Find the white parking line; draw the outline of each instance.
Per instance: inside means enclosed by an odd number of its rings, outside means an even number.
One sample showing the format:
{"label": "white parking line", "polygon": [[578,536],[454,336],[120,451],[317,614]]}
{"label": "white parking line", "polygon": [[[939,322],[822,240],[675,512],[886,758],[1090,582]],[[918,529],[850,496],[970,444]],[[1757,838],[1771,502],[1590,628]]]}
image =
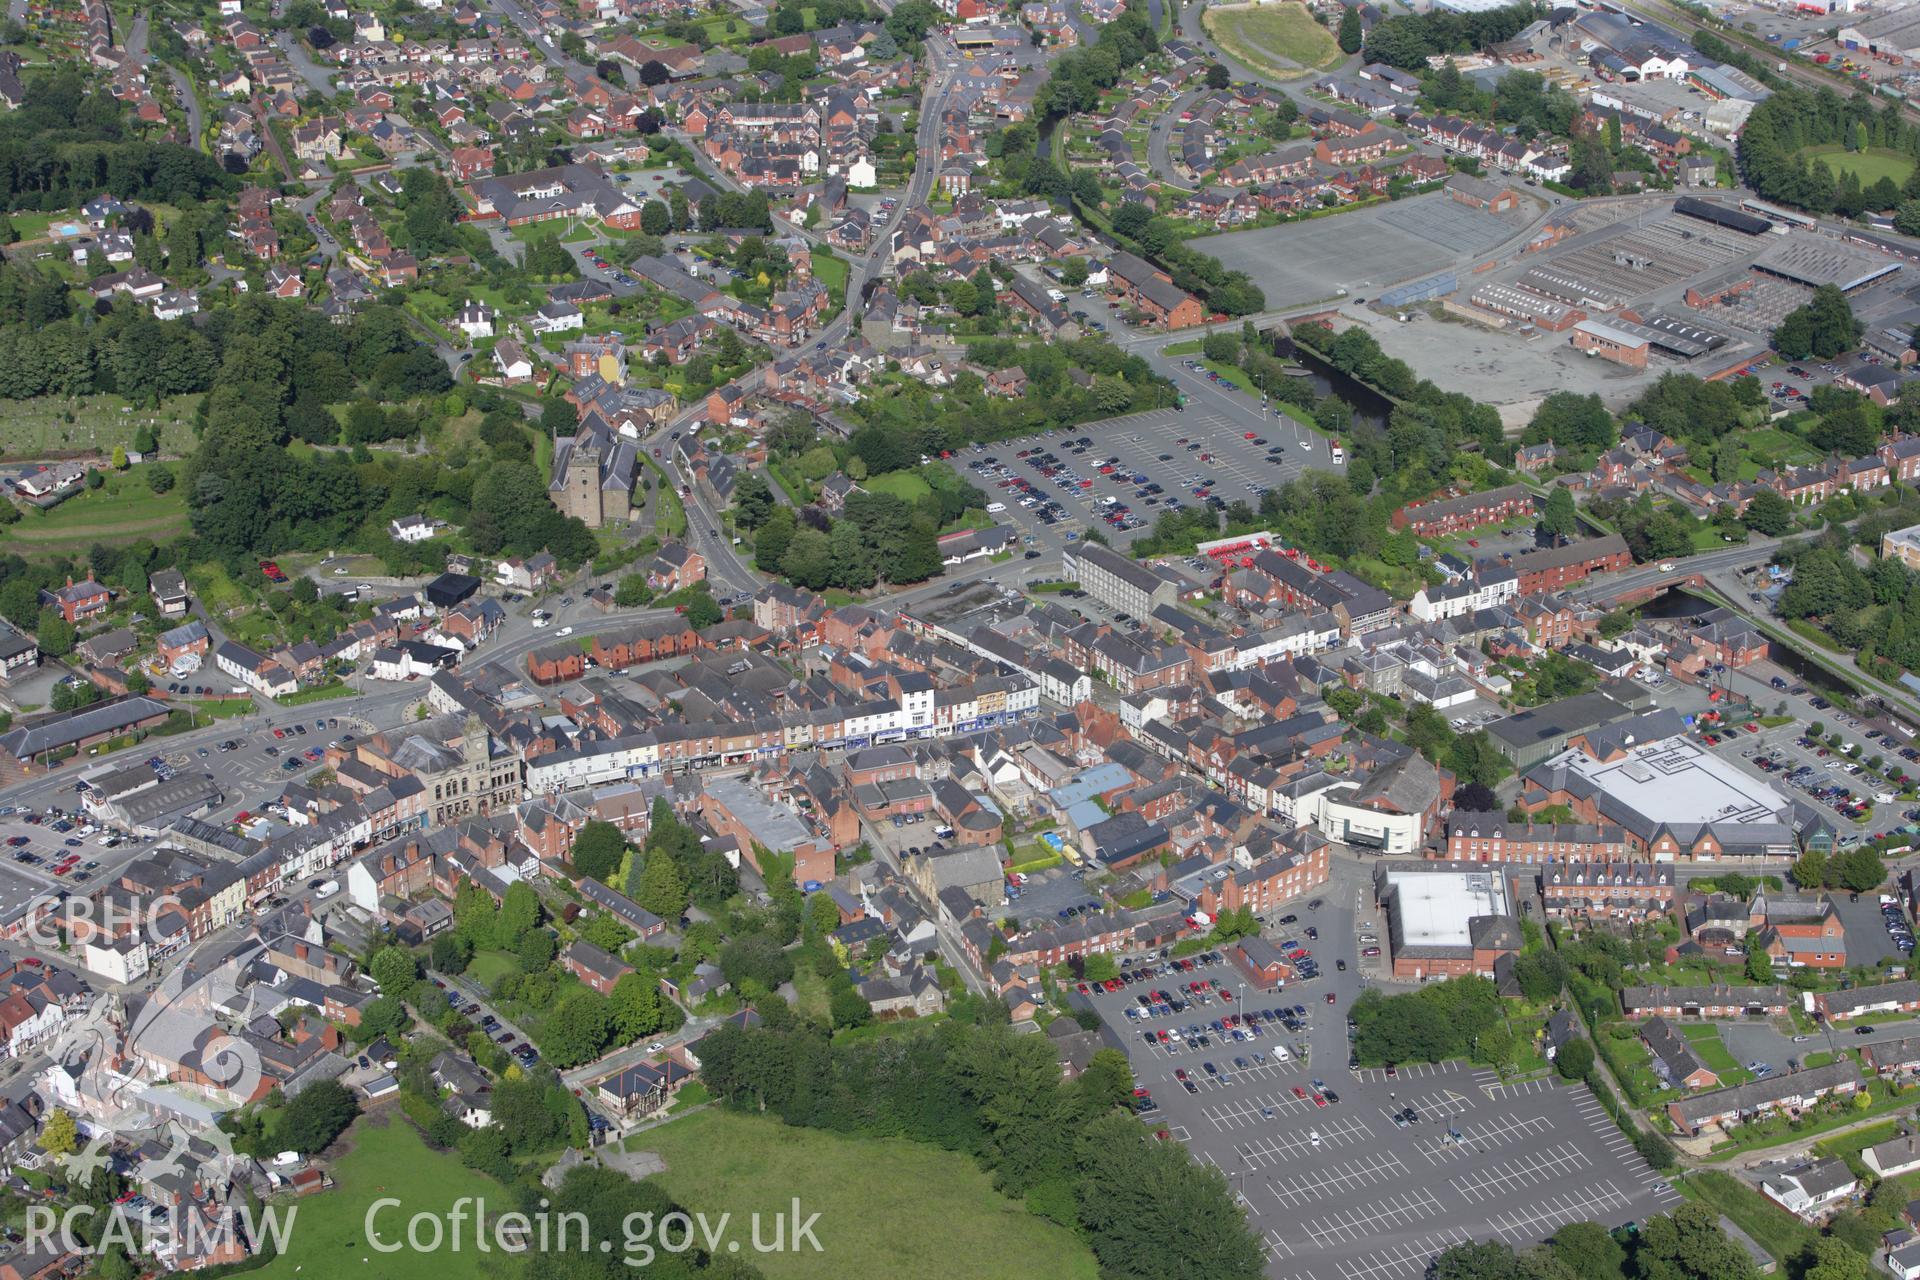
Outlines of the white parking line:
{"label": "white parking line", "polygon": [[[1247,1169],[1258,1169],[1278,1165],[1317,1148],[1336,1148],[1365,1141],[1373,1137],[1373,1132],[1364,1120],[1352,1116],[1339,1119],[1313,1130],[1273,1134],[1236,1144],[1236,1150],[1243,1156]],[[1319,1136],[1319,1143],[1312,1141],[1315,1133]]]}
{"label": "white parking line", "polygon": [[1470,1099],[1453,1091],[1445,1089],[1421,1095],[1398,1097],[1378,1110],[1390,1120],[1407,1107],[1411,1107],[1422,1121],[1443,1121],[1464,1113],[1470,1109]]}
{"label": "white parking line", "polygon": [[1504,1101],[1557,1088],[1558,1084],[1550,1078],[1535,1079],[1494,1086],[1483,1086],[1485,1092],[1491,1100]]}
{"label": "white parking line", "polygon": [[1301,1228],[1323,1248],[1333,1244],[1348,1243],[1379,1233],[1383,1228],[1405,1226],[1444,1212],[1442,1203],[1425,1187],[1363,1206],[1339,1210],[1322,1218],[1303,1222]]}
{"label": "white parking line", "polygon": [[1456,1190],[1472,1202],[1506,1199],[1524,1187],[1555,1181],[1564,1173],[1592,1167],[1592,1158],[1570,1141],[1449,1180]]}
{"label": "white parking line", "polygon": [[1269,1191],[1285,1206],[1293,1208],[1361,1188],[1392,1182],[1406,1173],[1406,1167],[1395,1153],[1388,1153],[1383,1156],[1369,1157],[1330,1167],[1324,1171],[1284,1182],[1268,1180]]}
{"label": "white parking line", "polygon": [[1509,1244],[1534,1243],[1561,1225],[1596,1217],[1603,1213],[1623,1208],[1631,1201],[1610,1180],[1573,1192],[1561,1193],[1540,1198],[1534,1207],[1496,1216],[1489,1220],[1489,1226]]}
{"label": "white parking line", "polygon": [[1408,1242],[1396,1244],[1391,1248],[1361,1255],[1340,1264],[1340,1270],[1343,1280],[1416,1280],[1424,1275],[1432,1257],[1447,1248],[1471,1238],[1470,1233],[1461,1228],[1446,1228]]}
{"label": "white parking line", "polygon": [[1437,1165],[1456,1160],[1468,1154],[1527,1140],[1552,1129],[1554,1123],[1545,1117],[1536,1116],[1524,1118],[1501,1116],[1488,1121],[1454,1125],[1462,1139],[1457,1143],[1446,1137],[1424,1140],[1416,1147],[1430,1163]]}

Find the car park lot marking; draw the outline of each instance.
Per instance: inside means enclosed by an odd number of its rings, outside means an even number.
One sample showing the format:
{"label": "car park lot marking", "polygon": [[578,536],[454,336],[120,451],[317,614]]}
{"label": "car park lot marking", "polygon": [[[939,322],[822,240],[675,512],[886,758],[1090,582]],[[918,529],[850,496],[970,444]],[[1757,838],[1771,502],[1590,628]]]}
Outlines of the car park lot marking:
{"label": "car park lot marking", "polygon": [[1568,1141],[1470,1174],[1449,1178],[1450,1185],[1471,1202],[1507,1199],[1523,1188],[1555,1180],[1557,1176],[1575,1170],[1592,1168],[1592,1159],[1576,1145]]}
{"label": "car park lot marking", "polygon": [[1455,1125],[1462,1138],[1458,1143],[1447,1137],[1423,1140],[1417,1148],[1431,1163],[1437,1165],[1455,1161],[1470,1154],[1526,1140],[1551,1130],[1553,1126],[1551,1121],[1541,1116],[1519,1117],[1499,1116],[1487,1121]]}
{"label": "car park lot marking", "polygon": [[1276,1229],[1269,1229],[1260,1234],[1263,1248],[1269,1258],[1290,1258],[1294,1256],[1294,1250],[1290,1242]]}
{"label": "car park lot marking", "polygon": [[1275,1198],[1290,1208],[1364,1188],[1394,1182],[1408,1172],[1397,1154],[1389,1153],[1365,1157],[1285,1181],[1269,1179],[1268,1186]]}
{"label": "car park lot marking", "polygon": [[1490,1100],[1505,1101],[1557,1088],[1557,1083],[1550,1078],[1543,1077],[1534,1079],[1498,1085],[1482,1086]]}
{"label": "car park lot marking", "polygon": [[[1236,1149],[1243,1156],[1248,1169],[1264,1168],[1291,1162],[1294,1158],[1316,1149],[1356,1144],[1373,1137],[1373,1131],[1364,1121],[1354,1117],[1345,1117],[1313,1130],[1274,1134],[1236,1144]],[[1314,1131],[1320,1135],[1320,1142],[1315,1144],[1310,1136]]]}
{"label": "car park lot marking", "polygon": [[[1212,1123],[1217,1131],[1239,1128],[1255,1127],[1264,1121],[1304,1110],[1316,1110],[1310,1101],[1302,1101],[1285,1092],[1265,1094],[1202,1108],[1202,1115]],[[1275,1114],[1269,1118],[1263,1113],[1269,1109]]]}
{"label": "car park lot marking", "polygon": [[1530,1244],[1558,1227],[1622,1209],[1630,1202],[1610,1179],[1575,1191],[1545,1195],[1532,1207],[1493,1216],[1488,1223],[1499,1236],[1510,1244]]}
{"label": "car park lot marking", "polygon": [[1471,1233],[1461,1228],[1446,1228],[1412,1240],[1396,1244],[1391,1248],[1357,1256],[1341,1263],[1339,1269],[1343,1280],[1415,1280],[1424,1276],[1431,1257],[1451,1246],[1471,1239]]}
{"label": "car park lot marking", "polygon": [[1411,1106],[1422,1121],[1448,1119],[1463,1113],[1471,1107],[1470,1099],[1451,1090],[1443,1090],[1417,1096],[1391,1098],[1387,1105],[1380,1107],[1381,1113],[1391,1120],[1394,1115]]}
{"label": "car park lot marking", "polygon": [[1356,1079],[1379,1084],[1391,1089],[1399,1081],[1411,1081],[1462,1074],[1462,1068],[1454,1063],[1432,1064],[1416,1063],[1395,1067],[1396,1077],[1388,1077],[1384,1068],[1360,1068],[1353,1072]]}
{"label": "car park lot marking", "polygon": [[1338,1210],[1324,1217],[1302,1222],[1301,1229],[1323,1248],[1332,1244],[1349,1243],[1380,1234],[1384,1228],[1406,1226],[1444,1212],[1446,1208],[1431,1191],[1423,1187],[1397,1194],[1371,1204]]}

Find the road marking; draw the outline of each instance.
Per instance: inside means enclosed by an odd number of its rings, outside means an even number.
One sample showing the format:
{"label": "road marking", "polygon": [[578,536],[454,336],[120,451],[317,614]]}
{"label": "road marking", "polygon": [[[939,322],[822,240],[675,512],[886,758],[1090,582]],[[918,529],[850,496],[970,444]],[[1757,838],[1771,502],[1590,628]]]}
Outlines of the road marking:
{"label": "road marking", "polygon": [[1489,1220],[1489,1226],[1508,1244],[1534,1243],[1558,1227],[1625,1208],[1631,1201],[1609,1180],[1581,1190],[1540,1197],[1534,1207],[1496,1216]]}
{"label": "road marking", "polygon": [[1570,1141],[1474,1172],[1448,1179],[1453,1188],[1471,1202],[1507,1199],[1526,1187],[1558,1180],[1558,1176],[1574,1170],[1592,1168],[1592,1158]]}
{"label": "road marking", "polygon": [[1524,1118],[1501,1116],[1488,1121],[1454,1126],[1461,1135],[1461,1141],[1457,1143],[1446,1137],[1423,1140],[1416,1148],[1431,1164],[1440,1165],[1458,1159],[1472,1152],[1481,1152],[1529,1139],[1553,1129],[1553,1122],[1546,1117],[1536,1116]]}
{"label": "road marking", "polygon": [[[1235,1145],[1250,1170],[1280,1165],[1317,1148],[1335,1148],[1359,1143],[1373,1138],[1373,1132],[1364,1120],[1351,1116],[1327,1122],[1325,1126],[1305,1132],[1297,1131],[1268,1135]],[[1321,1138],[1318,1144],[1313,1142],[1311,1134],[1317,1132]]]}
{"label": "road marking", "polygon": [[1338,1210],[1324,1217],[1301,1223],[1302,1230],[1324,1248],[1333,1244],[1348,1243],[1377,1234],[1384,1228],[1408,1225],[1444,1212],[1444,1206],[1429,1189],[1421,1188],[1402,1193],[1368,1205]]}
{"label": "road marking", "polygon": [[1483,1090],[1491,1101],[1504,1101],[1550,1090],[1560,1087],[1553,1079],[1546,1077],[1492,1086],[1483,1086]]}
{"label": "road marking", "polygon": [[1268,1186],[1275,1198],[1290,1209],[1362,1188],[1391,1182],[1408,1171],[1397,1155],[1390,1152],[1382,1156],[1373,1156],[1330,1167],[1322,1172],[1302,1176],[1300,1180],[1282,1183],[1269,1179]]}
{"label": "road marking", "polygon": [[1424,1275],[1432,1257],[1446,1248],[1471,1238],[1470,1233],[1460,1228],[1446,1228],[1412,1240],[1396,1244],[1391,1248],[1361,1255],[1340,1264],[1340,1270],[1343,1280],[1417,1280]]}

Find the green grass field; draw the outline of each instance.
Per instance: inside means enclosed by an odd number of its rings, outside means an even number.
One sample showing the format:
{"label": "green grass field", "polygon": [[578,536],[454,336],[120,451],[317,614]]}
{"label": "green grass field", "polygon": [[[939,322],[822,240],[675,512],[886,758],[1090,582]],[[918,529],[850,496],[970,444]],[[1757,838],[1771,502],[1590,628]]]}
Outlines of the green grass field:
{"label": "green grass field", "polygon": [[1259,70],[1283,76],[1297,76],[1307,70],[1330,68],[1344,58],[1332,33],[1301,4],[1283,3],[1275,5],[1210,7],[1203,12],[1202,21],[1209,34],[1231,54]]}
{"label": "green grass field", "polygon": [[[511,1198],[501,1184],[463,1166],[456,1157],[430,1150],[409,1123],[395,1115],[358,1121],[345,1140],[353,1149],[331,1167],[338,1186],[299,1202],[285,1254],[254,1274],[265,1280],[290,1280],[295,1274],[322,1276],[357,1275],[383,1280],[438,1280],[451,1272],[465,1274],[482,1273],[471,1252],[460,1256],[406,1249],[390,1254],[376,1252],[366,1240],[366,1213],[375,1200],[391,1197],[403,1202],[376,1215],[373,1228],[383,1242],[404,1241],[408,1218],[419,1212],[441,1218],[459,1197],[483,1197],[503,1212]],[[503,1270],[517,1275],[522,1267],[496,1252],[490,1258],[510,1264]],[[465,1245],[473,1247],[470,1224]]]}
{"label": "green grass field", "polygon": [[827,289],[837,306],[844,306],[846,287],[851,266],[847,261],[831,254],[823,249],[815,249],[811,255],[812,268],[815,276]]}
{"label": "green grass field", "polygon": [[1863,152],[1849,152],[1840,144],[1826,144],[1802,149],[1800,155],[1809,160],[1819,159],[1837,176],[1843,172],[1852,172],[1863,187],[1870,186],[1883,177],[1890,178],[1896,185],[1903,184],[1914,171],[1915,165],[1912,158],[1899,152],[1882,148],[1871,148]]}
{"label": "green grass field", "polygon": [[1673,1181],[1675,1188],[1688,1198],[1705,1204],[1728,1217],[1783,1265],[1809,1247],[1817,1234],[1793,1215],[1730,1175],[1721,1171],[1703,1170]]}
{"label": "green grass field", "polygon": [[147,466],[178,467],[175,463],[156,463],[109,475],[101,489],[82,492],[47,512],[23,508],[20,522],[0,530],[0,547],[23,555],[81,552],[94,543],[123,543],[145,538],[159,543],[185,532],[189,523],[183,487],[177,486],[166,494],[153,494],[143,474]]}
{"label": "green grass field", "polygon": [[930,495],[931,491],[926,481],[912,471],[888,472],[859,483],[870,492],[892,494],[912,504]]}
{"label": "green grass field", "polygon": [[821,1214],[814,1230],[823,1251],[756,1255],[747,1259],[771,1280],[885,1275],[894,1280],[943,1280],[961,1269],[976,1280],[1023,1280],[1038,1275],[1054,1280],[1091,1280],[1097,1273],[1093,1256],[1069,1231],[1032,1216],[994,1191],[987,1176],[963,1156],[899,1139],[854,1139],[816,1130],[790,1128],[773,1120],[710,1109],[629,1139],[629,1149],[659,1152],[668,1166],[660,1184],[689,1209],[732,1212],[738,1224],[756,1210],[765,1217],[788,1210],[798,1194],[802,1215]]}
{"label": "green grass field", "polygon": [[491,990],[502,977],[519,972],[521,967],[518,958],[510,953],[496,950],[481,950],[476,952],[470,965],[463,976]]}

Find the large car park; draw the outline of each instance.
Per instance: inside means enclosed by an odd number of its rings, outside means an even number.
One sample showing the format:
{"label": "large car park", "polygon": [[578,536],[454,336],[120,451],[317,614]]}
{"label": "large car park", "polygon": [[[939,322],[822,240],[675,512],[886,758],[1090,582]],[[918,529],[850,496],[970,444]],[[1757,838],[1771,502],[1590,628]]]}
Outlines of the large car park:
{"label": "large car park", "polygon": [[1158,1136],[1183,1143],[1229,1177],[1269,1258],[1268,1274],[1290,1280],[1419,1280],[1433,1253],[1461,1240],[1497,1238],[1521,1248],[1576,1220],[1618,1226],[1670,1208],[1680,1197],[1640,1158],[1588,1090],[1548,1077],[1502,1084],[1492,1072],[1452,1063],[1366,1070],[1350,1064],[1344,1009],[1364,983],[1347,965],[1356,960],[1364,899],[1330,885],[1323,900],[1295,908],[1269,927],[1267,939],[1284,952],[1296,953],[1315,976],[1269,991],[1256,988],[1223,950],[1181,959],[1156,955],[1129,958],[1114,981],[1081,984],[1075,992],[1127,1046],[1138,1088],[1134,1108]]}
{"label": "large car park", "polygon": [[1257,503],[1261,495],[1309,465],[1332,470],[1325,439],[1303,424],[1274,412],[1270,417],[1233,417],[1221,412],[1178,412],[1169,409],[1102,421],[973,448],[963,464],[976,484],[988,493],[990,513],[1012,522],[1028,539],[1027,548],[1048,540],[1047,529],[1064,524],[1062,542],[1077,539],[1080,526],[1092,524],[1118,544],[1152,523],[1160,513],[1204,505],[1222,511],[1235,502]]}

